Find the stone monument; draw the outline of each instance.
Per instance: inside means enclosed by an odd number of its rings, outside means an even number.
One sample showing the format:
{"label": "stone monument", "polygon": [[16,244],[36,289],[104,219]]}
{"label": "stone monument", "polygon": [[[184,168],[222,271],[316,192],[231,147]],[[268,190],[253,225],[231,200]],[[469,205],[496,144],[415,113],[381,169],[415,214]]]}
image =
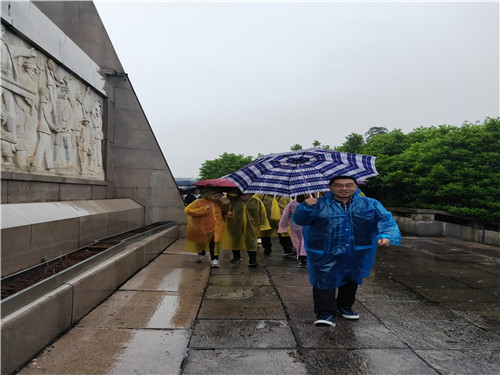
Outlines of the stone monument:
{"label": "stone monument", "polygon": [[43,303],[37,300],[22,308],[22,313],[2,313],[2,373],[11,373],[62,332],[67,329],[147,262],[164,250],[167,245],[184,234],[186,222],[183,201],[168,165],[128,77],[121,64],[92,1],[1,1],[1,8],[1,214],[1,274],[2,278],[81,248],[101,239],[156,223],[168,222],[173,225],[164,236],[163,231],[139,247],[137,255],[134,247],[127,254],[127,266],[117,266],[119,277],[106,278],[111,272],[104,270],[98,274],[103,279],[89,290],[78,288],[70,282],[50,293],[55,296],[64,296],[64,302]]}

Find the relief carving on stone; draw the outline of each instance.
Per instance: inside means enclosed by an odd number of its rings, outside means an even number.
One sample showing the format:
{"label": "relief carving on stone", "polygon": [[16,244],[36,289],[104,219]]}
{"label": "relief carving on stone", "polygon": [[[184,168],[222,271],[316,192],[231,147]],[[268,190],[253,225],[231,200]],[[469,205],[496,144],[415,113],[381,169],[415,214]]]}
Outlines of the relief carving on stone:
{"label": "relief carving on stone", "polygon": [[65,177],[80,177],[100,180],[104,180],[103,155],[103,99],[82,81],[49,58],[9,31],[2,25],[1,40],[1,143],[2,171]]}

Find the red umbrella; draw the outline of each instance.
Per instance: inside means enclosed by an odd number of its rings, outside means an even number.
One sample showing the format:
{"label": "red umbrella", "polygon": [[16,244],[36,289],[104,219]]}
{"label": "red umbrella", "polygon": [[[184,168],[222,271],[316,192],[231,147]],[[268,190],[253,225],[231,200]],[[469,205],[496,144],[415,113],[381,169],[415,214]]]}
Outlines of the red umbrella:
{"label": "red umbrella", "polygon": [[194,185],[202,187],[221,187],[236,188],[237,186],[232,182],[224,178],[219,178],[215,179],[210,179],[197,181]]}

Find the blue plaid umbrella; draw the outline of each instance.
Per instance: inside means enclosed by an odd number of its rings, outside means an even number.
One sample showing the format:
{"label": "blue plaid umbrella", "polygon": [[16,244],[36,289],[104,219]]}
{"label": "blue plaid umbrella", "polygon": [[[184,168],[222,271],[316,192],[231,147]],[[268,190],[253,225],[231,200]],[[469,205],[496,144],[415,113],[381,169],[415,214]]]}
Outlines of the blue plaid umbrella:
{"label": "blue plaid umbrella", "polygon": [[327,191],[329,181],[333,176],[345,175],[364,179],[378,175],[375,166],[376,157],[315,148],[310,149],[271,154],[259,158],[233,173],[222,177],[233,182],[242,192],[266,194],[292,197],[301,194],[308,194],[316,192]]}

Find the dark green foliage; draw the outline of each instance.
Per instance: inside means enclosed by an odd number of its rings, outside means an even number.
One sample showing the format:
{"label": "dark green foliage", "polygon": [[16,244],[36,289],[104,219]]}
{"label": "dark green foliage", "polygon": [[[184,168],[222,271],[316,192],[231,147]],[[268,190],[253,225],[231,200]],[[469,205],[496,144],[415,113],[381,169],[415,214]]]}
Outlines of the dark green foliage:
{"label": "dark green foliage", "polygon": [[335,150],[340,151],[351,153],[362,153],[363,147],[365,146],[365,142],[363,136],[355,133],[352,133],[346,137],[346,142],[344,142],[342,146],[334,148]]}
{"label": "dark green foliage", "polygon": [[234,172],[244,166],[251,162],[254,159],[250,156],[246,156],[246,157],[241,154],[240,155],[224,153],[218,157],[220,158],[213,160],[208,160],[203,163],[200,169],[200,179],[212,179],[219,178],[227,174]]}
{"label": "dark green foliage", "polygon": [[381,134],[386,134],[388,133],[388,129],[384,127],[372,127],[365,133],[366,141],[367,141],[371,139],[374,135]]}
{"label": "dark green foliage", "polygon": [[442,125],[437,127],[419,128],[406,135],[397,129],[386,134],[379,134],[372,136],[359,153],[377,156],[376,166],[380,175],[369,180],[369,184],[363,190],[366,194],[379,200],[387,206],[400,207],[443,209],[456,214],[476,216],[487,221],[500,222],[500,118],[488,119],[481,125],[466,123],[460,127]]}

